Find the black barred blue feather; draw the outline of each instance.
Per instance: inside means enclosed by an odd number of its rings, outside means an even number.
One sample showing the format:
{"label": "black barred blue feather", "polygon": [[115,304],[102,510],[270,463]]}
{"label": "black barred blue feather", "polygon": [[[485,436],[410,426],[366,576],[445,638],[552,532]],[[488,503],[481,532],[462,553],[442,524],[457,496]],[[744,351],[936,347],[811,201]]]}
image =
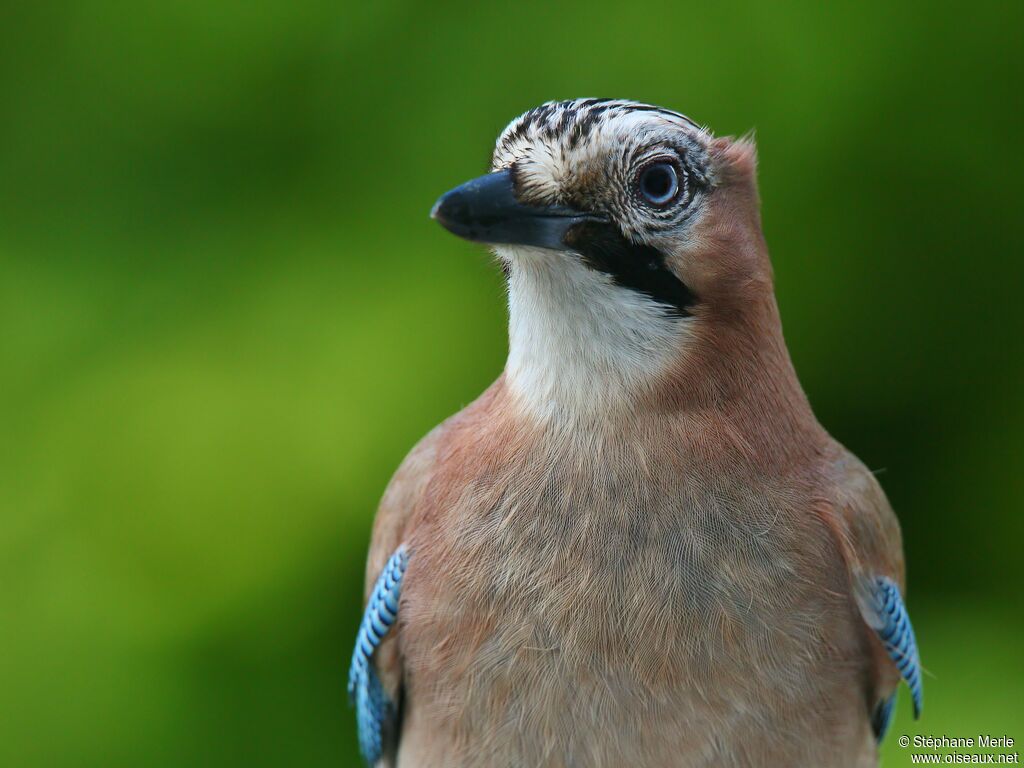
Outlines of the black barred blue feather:
{"label": "black barred blue feather", "polygon": [[362,755],[371,766],[381,758],[383,747],[383,731],[395,716],[395,706],[385,692],[372,662],[372,656],[394,623],[397,617],[402,579],[408,563],[408,553],[402,545],[388,561],[376,583],[367,604],[357,637],[350,668],[348,684],[349,697],[356,710],[358,736]]}
{"label": "black barred blue feather", "polygon": [[373,765],[380,757],[383,751],[383,732],[385,724],[390,720],[393,708],[381,684],[375,669],[371,665],[367,667],[356,686],[354,703],[356,710],[358,736],[361,752],[369,764]]}
{"label": "black barred blue feather", "polygon": [[[876,577],[867,581],[862,596],[862,600],[865,617],[880,638],[886,651],[897,667],[911,694],[915,719],[920,716],[923,705],[923,690],[919,654],[914,633],[910,619],[897,585],[888,577]],[[895,695],[879,704],[873,716],[873,725],[877,738],[881,741],[893,716]]]}

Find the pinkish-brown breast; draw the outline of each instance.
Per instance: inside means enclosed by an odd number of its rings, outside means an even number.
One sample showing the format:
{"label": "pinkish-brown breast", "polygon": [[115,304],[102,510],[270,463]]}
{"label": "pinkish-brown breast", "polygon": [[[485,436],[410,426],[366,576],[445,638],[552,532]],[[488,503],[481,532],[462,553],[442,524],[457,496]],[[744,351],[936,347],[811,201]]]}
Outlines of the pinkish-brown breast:
{"label": "pinkish-brown breast", "polygon": [[540,426],[517,414],[500,381],[475,404],[451,421],[433,445],[433,470],[412,511],[406,540],[412,554],[403,589],[399,643],[404,673],[404,719],[398,762],[399,766],[655,766],[874,765],[875,749],[868,723],[869,651],[835,538],[815,512],[828,494],[826,471],[811,460],[775,467],[737,437],[746,431],[719,415],[646,415],[603,425]]}

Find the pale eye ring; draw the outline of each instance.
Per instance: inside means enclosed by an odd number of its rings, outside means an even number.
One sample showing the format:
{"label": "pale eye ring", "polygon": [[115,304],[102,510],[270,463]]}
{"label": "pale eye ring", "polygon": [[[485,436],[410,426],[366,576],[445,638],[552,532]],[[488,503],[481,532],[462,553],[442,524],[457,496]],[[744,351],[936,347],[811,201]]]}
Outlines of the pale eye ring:
{"label": "pale eye ring", "polygon": [[641,173],[638,180],[638,189],[645,201],[655,206],[665,206],[677,197],[679,190],[679,183],[678,174],[673,164],[666,162],[658,162],[647,166]]}

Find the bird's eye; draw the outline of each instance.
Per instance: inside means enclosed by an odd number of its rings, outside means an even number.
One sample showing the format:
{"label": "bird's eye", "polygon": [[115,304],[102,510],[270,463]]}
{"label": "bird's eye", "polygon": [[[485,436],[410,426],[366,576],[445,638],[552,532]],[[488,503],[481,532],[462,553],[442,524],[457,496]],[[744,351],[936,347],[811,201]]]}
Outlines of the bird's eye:
{"label": "bird's eye", "polygon": [[668,163],[655,163],[644,169],[639,178],[639,191],[646,201],[657,206],[663,206],[675,198],[679,190],[679,184],[677,172],[674,166]]}

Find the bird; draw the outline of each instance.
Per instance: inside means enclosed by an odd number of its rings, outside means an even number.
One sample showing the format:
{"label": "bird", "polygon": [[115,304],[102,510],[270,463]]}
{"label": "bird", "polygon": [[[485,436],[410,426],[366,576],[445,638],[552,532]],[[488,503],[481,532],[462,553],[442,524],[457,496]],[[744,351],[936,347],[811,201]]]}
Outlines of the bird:
{"label": "bird", "polygon": [[754,139],[718,136],[679,112],[628,100],[587,98],[545,103],[518,116],[498,136],[489,172],[442,195],[430,214],[444,229],[492,250],[507,279],[509,347],[505,369],[479,398],[432,430],[405,458],[385,491],[374,523],[366,570],[366,606],[348,676],[362,754],[369,764],[396,768],[696,766],[873,766],[894,712],[896,690],[905,681],[917,716],[923,706],[920,656],[904,600],[905,570],[900,525],[874,474],[820,425],[796,376],[782,333],[771,263],[761,224]]}

